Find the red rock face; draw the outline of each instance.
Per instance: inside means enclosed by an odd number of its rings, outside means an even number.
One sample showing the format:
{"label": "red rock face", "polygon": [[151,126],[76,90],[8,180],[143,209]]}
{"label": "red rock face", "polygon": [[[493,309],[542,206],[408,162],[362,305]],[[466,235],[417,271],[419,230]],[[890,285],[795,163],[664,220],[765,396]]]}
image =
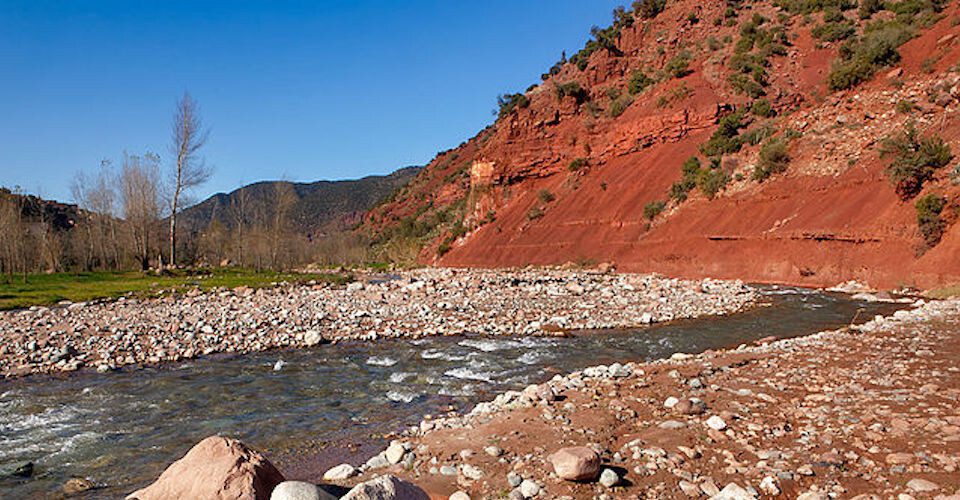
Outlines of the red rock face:
{"label": "red rock face", "polygon": [[[568,63],[560,73],[525,93],[530,106],[513,111],[460,147],[439,155],[400,198],[368,214],[366,226],[374,230],[395,223],[427,206],[444,207],[465,200],[465,223],[470,230],[439,257],[435,243],[421,253],[423,263],[456,266],[491,267],[613,261],[619,270],[653,272],[688,277],[717,277],[818,286],[854,279],[879,287],[931,287],[960,280],[960,230],[952,222],[960,205],[960,188],[948,178],[957,161],[940,171],[922,192],[946,195],[949,204],[943,215],[948,227],[940,244],[925,250],[916,222],[915,199],[900,201],[883,171],[889,160],[879,156],[882,138],[901,130],[911,120],[925,133],[939,135],[960,154],[960,91],[955,64],[960,58],[959,26],[952,26],[959,9],[951,3],[940,21],[900,48],[902,64],[880,70],[873,80],[852,89],[831,94],[825,83],[838,44],[823,44],[809,33],[821,20],[803,24],[798,16],[785,24],[791,43],[785,56],[772,57],[766,97],[779,114],[770,120],[755,118],[752,128],[767,125],[778,134],[793,130],[788,170],[761,183],[749,179],[761,148],[753,144],[723,158],[722,167],[734,180],[711,201],[695,190],[685,203],[672,203],[651,222],[643,216],[646,203],[668,199],[669,186],[681,178],[681,166],[713,134],[719,117],[749,105],[752,100],[730,89],[728,63],[741,24],[755,12],[776,20],[780,10],[757,2],[732,26],[714,24],[724,7],[677,0],[655,19],[623,30],[618,44],[623,56],[596,51],[583,71]],[[624,95],[630,75],[637,68],[651,73],[684,48],[694,52],[688,76],[659,82],[637,95],[619,117],[610,113],[612,87]],[[577,81],[590,97],[580,104],[571,96],[557,98],[556,84]],[[705,48],[708,39],[720,39],[729,34],[733,41],[713,51]],[[918,109],[908,114],[893,111],[897,101],[913,101]],[[580,169],[567,168],[579,157],[586,161]],[[701,22],[689,23],[688,14],[697,11]]]}
{"label": "red rock face", "polygon": [[193,447],[184,457],[170,465],[153,484],[130,495],[127,499],[148,500],[187,499],[185,498],[268,500],[275,486],[284,481],[283,475],[265,458],[235,439],[213,436],[205,439]]}

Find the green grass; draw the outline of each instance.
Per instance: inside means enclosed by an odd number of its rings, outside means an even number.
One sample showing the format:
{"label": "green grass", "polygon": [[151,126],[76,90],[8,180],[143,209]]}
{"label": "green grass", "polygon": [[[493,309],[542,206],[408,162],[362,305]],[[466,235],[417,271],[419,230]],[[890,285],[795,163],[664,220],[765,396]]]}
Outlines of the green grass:
{"label": "green grass", "polygon": [[283,273],[232,268],[206,270],[179,270],[157,274],[137,272],[110,272],[31,274],[24,281],[23,276],[0,277],[0,310],[14,309],[55,304],[65,300],[77,302],[108,298],[115,298],[131,294],[137,297],[152,297],[168,291],[186,291],[198,288],[202,290],[217,288],[236,288],[242,286],[254,288],[269,287],[279,282],[298,283],[313,281],[341,284],[351,280],[351,276],[329,273],[314,274]]}

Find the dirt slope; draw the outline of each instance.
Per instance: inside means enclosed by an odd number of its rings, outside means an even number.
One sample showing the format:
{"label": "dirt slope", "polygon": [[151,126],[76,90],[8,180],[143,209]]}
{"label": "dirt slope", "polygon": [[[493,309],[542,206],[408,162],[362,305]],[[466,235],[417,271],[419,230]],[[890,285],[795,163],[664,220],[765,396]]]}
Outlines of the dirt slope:
{"label": "dirt slope", "polygon": [[[847,89],[832,91],[826,82],[843,43],[814,36],[820,26],[850,25],[857,37],[904,16],[884,10],[862,19],[857,10],[830,10],[776,7],[767,2],[704,4],[670,0],[654,19],[633,18],[632,26],[621,25],[612,50],[597,49],[579,66],[572,61],[523,94],[523,100],[477,136],[455,149],[442,153],[392,202],[369,213],[365,226],[376,232],[417,220],[430,228],[419,260],[433,265],[490,267],[613,261],[619,269],[693,277],[709,276],[827,286],[854,278],[877,287],[914,286],[924,288],[960,281],[960,231],[954,223],[960,203],[960,189],[950,177],[958,161],[939,169],[918,195],[901,200],[884,171],[891,159],[880,155],[881,142],[913,123],[923,136],[939,136],[956,152],[960,151],[958,117],[960,41],[956,1],[943,5],[943,10],[911,25],[914,37],[898,48],[900,61],[879,65],[871,79]],[[669,199],[670,186],[681,179],[682,162],[695,154],[706,168],[712,155],[728,181],[711,200],[695,187],[685,201]],[[941,216],[945,235],[929,249],[918,228],[915,200],[932,192],[947,199]],[[771,135],[785,141],[790,159],[786,170],[761,182],[751,179],[761,148]],[[718,155],[701,152],[724,116],[741,112],[746,125],[738,131],[744,147]],[[731,83],[742,56],[762,55],[763,88],[750,97]],[[745,51],[737,47],[755,29],[779,42]],[[634,95],[629,94],[631,78],[638,69],[657,81]],[[777,116],[765,117],[747,111],[760,100],[770,104]],[[664,211],[649,221],[643,207],[657,200],[667,201]],[[684,54],[689,61],[687,75],[671,70]]]}

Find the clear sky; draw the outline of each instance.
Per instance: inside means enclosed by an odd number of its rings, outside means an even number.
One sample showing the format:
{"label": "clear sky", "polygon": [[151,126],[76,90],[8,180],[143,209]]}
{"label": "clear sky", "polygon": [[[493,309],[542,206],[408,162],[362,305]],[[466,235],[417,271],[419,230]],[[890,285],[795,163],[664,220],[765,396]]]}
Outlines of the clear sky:
{"label": "clear sky", "polygon": [[258,180],[285,178],[300,181],[354,178],[427,162],[439,151],[454,147],[490,123],[497,93],[523,91],[558,59],[563,49],[572,54],[586,42],[591,25],[609,25],[612,8],[625,2],[601,0],[445,0],[261,1],[1,0],[0,17],[0,186],[21,186],[25,191],[65,201],[70,200],[70,182],[77,169],[95,169],[103,158],[118,161],[124,152],[154,151],[169,161],[169,127],[176,99],[187,89],[199,103],[212,135],[203,156],[216,168],[212,180],[195,194],[199,198]]}

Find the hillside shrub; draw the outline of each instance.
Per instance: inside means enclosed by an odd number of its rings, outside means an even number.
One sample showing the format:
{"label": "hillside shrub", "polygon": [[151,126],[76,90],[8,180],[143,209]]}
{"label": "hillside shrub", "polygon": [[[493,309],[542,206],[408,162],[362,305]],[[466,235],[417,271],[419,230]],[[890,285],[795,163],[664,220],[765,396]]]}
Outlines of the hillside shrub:
{"label": "hillside shrub", "polygon": [[570,81],[572,82],[558,83],[555,87],[555,91],[558,99],[562,100],[565,96],[570,96],[574,97],[578,105],[584,102],[588,99],[587,91],[581,87],[579,83],[575,81]]}
{"label": "hillside shrub", "polygon": [[543,189],[538,192],[538,199],[545,203],[549,203],[555,200],[555,195],[547,189]]}
{"label": "hillside shrub", "polygon": [[645,19],[650,19],[654,18],[664,10],[666,4],[666,0],[635,0],[632,5],[634,11],[641,17]]}
{"label": "hillside shrub", "polygon": [[648,202],[644,207],[643,212],[645,218],[652,221],[655,218],[664,210],[666,206],[666,202],[659,200]]}
{"label": "hillside shrub", "polygon": [[876,22],[869,25],[860,39],[852,38],[840,47],[839,56],[834,62],[828,77],[828,86],[833,90],[841,90],[850,88],[871,78],[876,71],[885,66],[897,63],[900,59],[898,47],[913,37],[913,29],[907,24],[895,22]]}
{"label": "hillside shrub", "polygon": [[697,179],[701,169],[701,165],[700,160],[694,156],[689,158],[683,163],[681,168],[682,174],[681,180],[676,182],[671,186],[669,194],[670,198],[674,200],[678,203],[681,203],[687,199],[689,192],[697,185]]}
{"label": "hillside shrub", "polygon": [[633,102],[633,98],[628,95],[622,95],[611,101],[607,111],[610,117],[619,117]]}
{"label": "hillside shrub", "polygon": [[847,21],[840,21],[836,22],[829,22],[815,27],[812,31],[813,36],[825,42],[834,42],[844,40],[855,34],[856,30],[853,24]]}
{"label": "hillside shrub", "polygon": [[528,107],[530,103],[529,99],[523,94],[517,93],[515,94],[505,94],[498,96],[497,100],[498,104],[498,118],[502,118],[516,109],[520,109]]}
{"label": "hillside shrub", "polygon": [[891,158],[891,162],[886,168],[885,172],[895,186],[897,194],[904,200],[916,196],[922,189],[924,183],[932,179],[937,169],[944,167],[954,158],[948,145],[940,137],[921,137],[914,124],[909,123],[903,131],[886,138],[882,141],[880,151],[881,157]]}
{"label": "hillside shrub", "polygon": [[760,182],[764,181],[774,174],[782,173],[786,170],[790,160],[787,145],[785,142],[779,139],[771,139],[762,146],[760,150],[758,163],[755,167],[752,176],[753,180]]}
{"label": "hillside shrub", "polygon": [[776,113],[769,101],[766,99],[758,99],[751,104],[750,109],[751,113],[758,117],[767,118],[773,117]]}
{"label": "hillside shrub", "polygon": [[720,119],[717,130],[713,133],[710,139],[700,147],[702,153],[708,156],[719,156],[726,154],[737,152],[742,148],[742,139],[738,137],[740,129],[746,127],[743,121],[743,111],[739,111],[727,115]]}
{"label": "hillside shrub", "polygon": [[656,82],[640,70],[632,71],[628,84],[628,94],[635,95],[640,93],[647,87]]}
{"label": "hillside shrub", "polygon": [[693,72],[689,68],[692,56],[689,51],[683,50],[667,62],[664,67],[664,72],[672,78],[682,78]]}
{"label": "hillside shrub", "polygon": [[946,205],[946,199],[940,195],[932,194],[928,194],[918,199],[915,205],[918,228],[927,248],[931,248],[940,242],[944,232],[945,224],[941,217],[941,214]]}
{"label": "hillside shrub", "polygon": [[725,188],[730,181],[730,176],[719,167],[719,163],[715,162],[708,168],[701,170],[697,178],[697,187],[708,199],[712,199],[716,196],[718,192]]}
{"label": "hillside shrub", "polygon": [[587,167],[588,163],[587,159],[581,157],[573,160],[568,164],[568,170],[572,172],[576,172],[581,170]]}

